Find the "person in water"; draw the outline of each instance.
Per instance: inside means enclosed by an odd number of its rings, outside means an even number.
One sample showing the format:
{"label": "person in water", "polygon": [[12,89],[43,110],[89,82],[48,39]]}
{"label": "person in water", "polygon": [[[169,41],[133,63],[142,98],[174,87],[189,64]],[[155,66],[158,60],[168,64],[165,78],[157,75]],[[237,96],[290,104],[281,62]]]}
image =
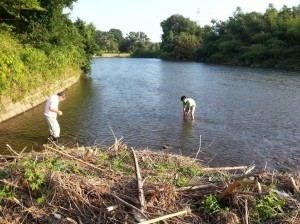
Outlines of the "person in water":
{"label": "person in water", "polygon": [[46,122],[47,123],[50,134],[49,138],[47,139],[51,142],[57,142],[58,137],[60,137],[60,126],[57,120],[57,115],[62,115],[63,113],[58,108],[59,102],[61,102],[65,100],[66,99],[66,95],[64,91],[62,92],[61,92],[48,98],[48,99],[46,102],[44,114]]}
{"label": "person in water", "polygon": [[183,103],[183,116],[185,119],[190,112],[191,114],[191,119],[193,120],[195,119],[194,115],[196,107],[196,105],[195,101],[191,98],[187,98],[186,96],[182,96],[181,99],[181,100]]}

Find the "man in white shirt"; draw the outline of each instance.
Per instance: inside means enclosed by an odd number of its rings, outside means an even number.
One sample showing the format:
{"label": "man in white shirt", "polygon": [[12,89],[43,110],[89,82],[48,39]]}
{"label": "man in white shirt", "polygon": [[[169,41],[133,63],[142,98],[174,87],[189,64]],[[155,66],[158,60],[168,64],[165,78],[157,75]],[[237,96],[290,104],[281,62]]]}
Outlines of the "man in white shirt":
{"label": "man in white shirt", "polygon": [[49,130],[50,134],[49,138],[48,138],[50,142],[57,142],[57,140],[60,135],[60,128],[59,124],[57,120],[57,115],[62,115],[63,113],[58,108],[59,102],[61,102],[65,100],[66,99],[66,95],[64,91],[62,92],[61,92],[48,98],[47,103],[46,101],[44,116],[45,114],[45,119],[47,123]]}

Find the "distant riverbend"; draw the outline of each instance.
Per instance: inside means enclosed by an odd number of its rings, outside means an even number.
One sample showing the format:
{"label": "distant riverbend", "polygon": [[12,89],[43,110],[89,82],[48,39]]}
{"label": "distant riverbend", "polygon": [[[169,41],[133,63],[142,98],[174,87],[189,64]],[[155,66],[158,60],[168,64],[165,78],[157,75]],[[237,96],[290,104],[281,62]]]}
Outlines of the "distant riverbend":
{"label": "distant riverbend", "polygon": [[[137,148],[149,148],[153,150],[166,150],[171,153],[181,154],[195,157],[201,146],[198,158],[205,164],[212,166],[224,166],[249,165],[253,163],[257,166],[281,169],[294,169],[300,161],[300,131],[299,127],[300,119],[300,73],[266,69],[210,65],[201,63],[165,61],[156,59],[110,58],[93,59],[91,76],[81,81],[68,90],[68,100],[60,104],[64,115],[58,118],[62,128],[62,135],[61,142],[65,144],[94,145],[112,145],[115,136],[119,138],[123,137],[123,141],[130,146]],[[26,146],[30,148],[39,148],[44,142],[47,135],[47,129],[43,119],[43,104],[11,120],[2,123],[0,127],[1,134],[0,138],[1,148],[5,150],[5,144],[10,143],[13,148],[21,149]],[[182,104],[179,98],[183,95],[191,97],[197,102],[196,118],[194,122],[182,119]],[[163,149],[164,145],[168,145],[167,149]]]}

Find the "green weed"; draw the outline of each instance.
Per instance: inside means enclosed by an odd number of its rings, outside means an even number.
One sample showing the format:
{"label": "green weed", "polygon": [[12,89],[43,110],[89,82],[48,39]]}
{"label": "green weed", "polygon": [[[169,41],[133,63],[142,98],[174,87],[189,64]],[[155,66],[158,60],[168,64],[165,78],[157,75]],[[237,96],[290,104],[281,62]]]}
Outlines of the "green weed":
{"label": "green weed", "polygon": [[261,199],[256,200],[255,206],[254,209],[251,214],[251,220],[256,223],[264,223],[268,220],[274,218],[279,218],[281,213],[283,213],[283,211],[282,207],[285,203],[285,201],[283,200],[279,200],[274,193],[270,193],[270,195],[265,196]]}
{"label": "green weed", "polygon": [[29,183],[29,185],[32,190],[36,190],[37,189],[44,183],[45,179],[44,173],[40,170],[36,163],[31,159],[27,159],[29,160],[25,160],[23,164],[25,169],[24,176],[28,181]]}
{"label": "green weed", "polygon": [[98,155],[97,162],[99,166],[100,166],[104,165],[107,160],[109,159],[109,155],[104,152],[102,153],[101,153]]}
{"label": "green weed", "polygon": [[5,198],[10,199],[16,197],[16,194],[11,190],[10,186],[6,185],[5,185],[1,188],[0,193],[0,198]]}
{"label": "green weed", "polygon": [[212,194],[205,196],[201,203],[201,206],[207,214],[211,216],[216,213],[222,212],[223,211],[218,202],[218,199],[216,194]]}

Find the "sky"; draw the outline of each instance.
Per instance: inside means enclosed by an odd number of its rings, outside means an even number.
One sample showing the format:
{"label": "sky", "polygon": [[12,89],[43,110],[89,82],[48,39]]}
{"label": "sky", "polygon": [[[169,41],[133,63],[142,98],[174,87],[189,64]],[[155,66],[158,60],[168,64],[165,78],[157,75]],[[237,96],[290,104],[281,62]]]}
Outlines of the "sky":
{"label": "sky", "polygon": [[93,23],[98,31],[108,31],[111,29],[118,29],[122,31],[124,38],[130,32],[143,32],[149,37],[152,42],[160,42],[162,31],[160,23],[175,14],[179,14],[196,22],[202,26],[207,25],[211,25],[211,20],[213,19],[225,21],[235,12],[237,7],[241,7],[242,11],[246,13],[254,11],[264,13],[268,7],[269,3],[273,4],[276,9],[281,9],[283,5],[290,7],[300,5],[300,0],[76,0],[78,2],[73,4],[73,10],[71,11],[66,10],[66,12],[70,13],[70,17],[74,22],[78,17],[88,23]]}

